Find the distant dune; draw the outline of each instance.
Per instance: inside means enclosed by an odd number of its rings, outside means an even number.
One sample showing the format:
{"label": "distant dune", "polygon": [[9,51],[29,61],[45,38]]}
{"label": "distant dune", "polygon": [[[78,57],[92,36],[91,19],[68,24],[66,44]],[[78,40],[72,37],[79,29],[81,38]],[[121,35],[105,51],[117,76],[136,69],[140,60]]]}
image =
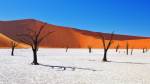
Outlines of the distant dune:
{"label": "distant dune", "polygon": [[[0,33],[0,47],[3,48],[10,48],[12,46],[11,43],[12,42],[17,42],[4,35]],[[17,47],[20,48],[26,48],[30,46],[25,45],[20,43]]]}
{"label": "distant dune", "polygon": [[[108,41],[110,38],[110,34],[98,32],[93,32],[85,30],[81,30],[73,28],[58,26],[50,24],[48,24],[45,28],[45,29],[42,33],[43,36],[46,32],[54,31],[54,33],[53,33],[47,37],[45,39],[41,44],[41,47],[51,48],[63,48],[67,47],[72,48],[86,48],[90,46],[90,47],[95,48],[101,48],[103,47],[101,42],[100,38],[98,38],[100,34],[103,35]],[[19,41],[18,38],[17,34],[19,34],[24,33],[28,31],[27,29],[29,28],[35,30],[39,29],[39,28],[43,23],[43,22],[32,19],[24,19],[24,20],[6,21],[0,21],[0,42],[0,47],[10,47],[10,43],[12,40],[15,41]],[[119,42],[120,48],[125,48],[128,41],[129,45],[129,48],[150,48],[150,39],[149,37],[133,36],[125,35],[121,35],[115,34],[114,39],[113,45],[110,47],[114,49]],[[20,44],[20,47],[26,47],[28,46],[24,44]]]}

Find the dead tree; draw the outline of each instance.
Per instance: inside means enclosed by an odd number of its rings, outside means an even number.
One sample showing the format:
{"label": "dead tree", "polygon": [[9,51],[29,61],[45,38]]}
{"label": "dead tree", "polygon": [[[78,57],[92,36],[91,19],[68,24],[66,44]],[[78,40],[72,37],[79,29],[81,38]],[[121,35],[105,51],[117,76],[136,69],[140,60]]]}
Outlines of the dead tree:
{"label": "dead tree", "polygon": [[37,61],[37,52],[39,48],[41,42],[48,36],[54,32],[48,32],[43,35],[42,34],[41,32],[46,28],[44,27],[48,24],[45,23],[43,24],[42,25],[38,30],[28,29],[28,32],[23,34],[21,34],[17,35],[21,38],[19,40],[22,42],[31,46],[33,53],[33,62],[31,64],[35,65],[39,65],[39,63]]}
{"label": "dead tree", "polygon": [[143,48],[143,53],[145,53],[145,48]]}
{"label": "dead tree", "polygon": [[131,56],[133,53],[134,48],[131,48]]}
{"label": "dead tree", "polygon": [[66,54],[68,51],[69,47],[67,45],[66,50]]}
{"label": "dead tree", "polygon": [[109,49],[113,41],[113,39],[114,33],[112,33],[110,37],[110,40],[108,40],[108,44],[105,43],[107,43],[105,37],[104,36],[100,34],[101,40],[103,44],[104,52],[104,56],[102,60],[103,62],[107,62],[107,52]]}
{"label": "dead tree", "polygon": [[116,52],[118,52],[119,46],[120,48],[119,42],[116,47]]}
{"label": "dead tree", "polygon": [[88,46],[89,53],[93,52],[92,51],[92,50],[91,46]]}
{"label": "dead tree", "polygon": [[127,41],[126,46],[126,53],[128,56],[129,50],[129,45]]}
{"label": "dead tree", "polygon": [[146,48],[145,51],[148,52],[148,48]]}
{"label": "dead tree", "polygon": [[18,43],[13,41],[11,43],[12,52],[11,50],[11,56],[14,56],[14,50],[18,45]]}

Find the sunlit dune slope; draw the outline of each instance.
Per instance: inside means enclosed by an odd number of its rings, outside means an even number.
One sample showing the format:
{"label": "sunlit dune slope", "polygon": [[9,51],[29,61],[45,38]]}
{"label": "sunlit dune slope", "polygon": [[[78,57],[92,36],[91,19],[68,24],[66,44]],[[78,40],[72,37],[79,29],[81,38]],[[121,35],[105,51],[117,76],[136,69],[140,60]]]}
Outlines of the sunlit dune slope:
{"label": "sunlit dune slope", "polygon": [[[0,47],[3,48],[8,48],[12,46],[12,42],[17,42],[4,35],[0,33]],[[17,47],[18,48],[27,48],[29,46],[19,43]]]}

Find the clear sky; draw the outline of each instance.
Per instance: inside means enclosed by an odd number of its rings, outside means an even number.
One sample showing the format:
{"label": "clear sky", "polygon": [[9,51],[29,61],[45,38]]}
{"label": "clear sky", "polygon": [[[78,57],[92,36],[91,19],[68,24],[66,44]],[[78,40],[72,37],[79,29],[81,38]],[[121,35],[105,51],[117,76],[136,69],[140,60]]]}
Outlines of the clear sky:
{"label": "clear sky", "polygon": [[67,26],[76,28],[81,29],[90,30],[100,32],[110,32],[115,31],[115,33],[124,34],[134,35],[145,36],[150,36],[150,0],[0,0],[0,20],[7,20],[26,19],[31,18],[39,20],[50,23],[50,24],[54,24],[62,26]]}

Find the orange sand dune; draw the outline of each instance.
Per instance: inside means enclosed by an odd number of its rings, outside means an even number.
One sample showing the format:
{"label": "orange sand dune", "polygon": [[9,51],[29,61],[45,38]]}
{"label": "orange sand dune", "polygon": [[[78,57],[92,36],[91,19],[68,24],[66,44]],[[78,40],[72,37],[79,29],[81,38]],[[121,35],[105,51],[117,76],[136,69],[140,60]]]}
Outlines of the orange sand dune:
{"label": "orange sand dune", "polygon": [[[127,42],[129,44],[129,48],[136,48],[134,49],[143,48],[150,48],[150,39],[140,39],[136,40],[131,40],[119,41],[119,44],[121,44],[120,47],[122,48],[126,48]],[[117,43],[116,44],[117,46]]]}
{"label": "orange sand dune", "polygon": [[[103,35],[108,41],[110,38],[110,34],[98,32],[94,32],[72,28],[59,26],[49,24],[44,28],[46,29],[42,32],[42,36],[43,35],[48,32],[53,31],[55,32],[53,33],[47,37],[45,39],[41,44],[41,47],[45,47],[50,48],[48,47],[59,48],[63,48],[67,47],[74,48],[85,48],[89,47],[96,48],[101,48],[103,47],[100,38],[98,38],[99,34]],[[24,33],[28,31],[27,29],[29,28],[34,30],[38,30],[43,23],[43,22],[31,19],[25,19],[25,20],[7,21],[0,21],[0,33],[1,33],[7,37],[16,41],[20,41],[18,39],[17,33],[18,34]],[[143,48],[145,47],[150,48],[150,44],[149,42],[150,38],[148,37],[131,36],[127,35],[121,35],[115,34],[114,39],[113,46],[112,44],[111,48],[115,48],[118,43],[120,44],[120,48],[125,48],[126,46],[127,40],[129,44],[129,47],[138,48]],[[4,47],[8,45],[7,41],[4,46]],[[1,40],[0,43],[1,43],[5,40]]]}
{"label": "orange sand dune", "polygon": [[[11,46],[11,42],[15,42],[15,41],[4,35],[0,33],[0,47],[3,48],[1,47],[6,48],[12,47]],[[16,47],[21,48],[23,48],[28,47],[28,46],[21,44],[20,44]]]}

